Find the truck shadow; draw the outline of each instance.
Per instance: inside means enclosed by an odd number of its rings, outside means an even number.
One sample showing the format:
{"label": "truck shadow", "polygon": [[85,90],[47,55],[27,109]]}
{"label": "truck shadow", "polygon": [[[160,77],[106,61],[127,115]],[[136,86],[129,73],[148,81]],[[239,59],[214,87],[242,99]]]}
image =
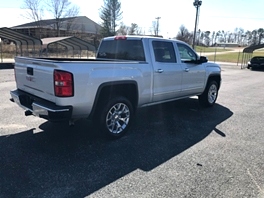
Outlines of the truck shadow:
{"label": "truck shadow", "polygon": [[135,122],[129,133],[119,140],[111,141],[105,139],[99,135],[98,131],[94,130],[93,125],[85,120],[78,121],[75,126],[70,128],[61,124],[52,124],[46,121],[40,126],[41,132],[34,133],[35,129],[21,132],[13,135],[1,136],[0,141],[1,148],[0,155],[0,176],[1,180],[0,185],[0,197],[83,197],[89,195],[137,169],[144,171],[149,171],[162,164],[206,138],[213,131],[225,139],[226,133],[216,128],[216,126],[231,117],[233,113],[227,108],[217,104],[212,108],[204,109],[199,106],[197,100],[192,98],[146,108],[138,110]]}

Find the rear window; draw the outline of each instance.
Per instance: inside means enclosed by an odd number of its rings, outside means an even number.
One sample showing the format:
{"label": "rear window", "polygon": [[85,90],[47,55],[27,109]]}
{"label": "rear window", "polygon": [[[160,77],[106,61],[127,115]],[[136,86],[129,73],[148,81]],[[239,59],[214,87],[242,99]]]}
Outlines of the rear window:
{"label": "rear window", "polygon": [[112,59],[126,60],[141,61],[145,61],[145,56],[142,41],[140,40],[106,40],[101,43],[97,56],[97,58]]}

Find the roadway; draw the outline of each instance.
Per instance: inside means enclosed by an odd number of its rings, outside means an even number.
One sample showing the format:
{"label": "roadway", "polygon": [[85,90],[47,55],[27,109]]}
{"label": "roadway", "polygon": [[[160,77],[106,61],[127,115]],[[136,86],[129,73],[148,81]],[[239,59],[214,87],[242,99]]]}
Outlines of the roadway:
{"label": "roadway", "polygon": [[135,122],[128,134],[119,140],[109,141],[100,136],[91,123],[86,120],[77,121],[75,127],[59,124],[52,124],[42,119],[34,117],[25,117],[22,110],[9,100],[9,91],[16,88],[12,69],[0,69],[0,113],[0,197],[124,197],[205,197],[235,197],[260,198],[264,197],[264,128],[263,121],[264,109],[263,104],[264,92],[263,79],[264,71],[241,70],[239,66],[222,64],[223,82],[216,105],[212,108],[206,109],[200,107],[197,98],[192,98],[146,108],[138,110]]}

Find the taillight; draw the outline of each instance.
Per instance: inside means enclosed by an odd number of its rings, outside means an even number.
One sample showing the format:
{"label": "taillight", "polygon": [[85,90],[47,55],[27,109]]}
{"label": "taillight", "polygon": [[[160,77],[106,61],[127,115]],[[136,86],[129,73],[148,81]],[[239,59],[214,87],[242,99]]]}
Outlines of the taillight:
{"label": "taillight", "polygon": [[56,70],[54,70],[54,88],[55,96],[62,97],[70,97],[74,95],[73,84],[73,77],[72,73],[64,71]]}

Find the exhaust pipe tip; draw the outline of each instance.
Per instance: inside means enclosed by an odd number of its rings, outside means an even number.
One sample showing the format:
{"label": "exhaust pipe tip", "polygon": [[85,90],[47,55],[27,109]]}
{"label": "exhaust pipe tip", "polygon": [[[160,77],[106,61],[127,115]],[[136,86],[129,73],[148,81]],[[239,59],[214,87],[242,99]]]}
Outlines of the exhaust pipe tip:
{"label": "exhaust pipe tip", "polygon": [[29,116],[34,114],[29,110],[26,110],[28,111],[25,111],[25,116]]}

